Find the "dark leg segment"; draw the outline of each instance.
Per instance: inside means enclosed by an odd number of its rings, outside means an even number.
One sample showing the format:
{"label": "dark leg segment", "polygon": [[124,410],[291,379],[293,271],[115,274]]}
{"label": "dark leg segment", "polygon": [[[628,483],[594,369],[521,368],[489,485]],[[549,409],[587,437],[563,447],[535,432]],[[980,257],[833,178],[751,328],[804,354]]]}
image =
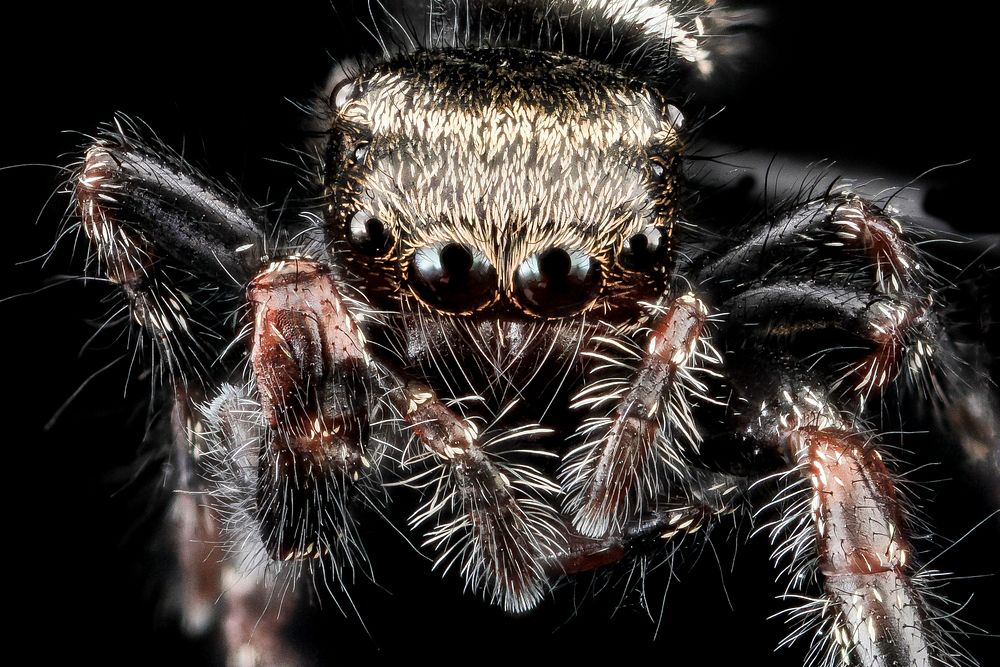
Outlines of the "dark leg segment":
{"label": "dark leg segment", "polygon": [[694,283],[707,284],[720,299],[728,298],[748,282],[776,280],[789,275],[804,279],[820,276],[823,269],[838,266],[838,272],[851,277],[855,274],[837,265],[842,262],[853,266],[859,277],[872,280],[878,291],[906,300],[923,297],[927,290],[926,269],[913,245],[905,238],[900,223],[871,203],[854,194],[834,194],[796,206],[784,215],[733,237],[739,239],[739,245],[713,255],[705,262],[692,268]]}
{"label": "dark leg segment", "polygon": [[833,378],[835,383],[864,398],[872,391],[884,388],[906,367],[913,371],[918,381],[926,379],[935,349],[942,337],[942,328],[929,307],[929,303],[907,303],[886,295],[849,287],[828,286],[811,282],[778,281],[773,283],[751,285],[724,303],[721,308],[729,314],[729,329],[738,329],[737,336],[752,335],[765,345],[768,338],[778,338],[783,347],[789,337],[808,332],[840,330],[850,334],[859,343],[867,343],[872,349],[839,377]]}
{"label": "dark leg segment", "polygon": [[597,570],[641,553],[661,553],[668,542],[671,548],[679,548],[684,538],[696,534],[721,516],[737,511],[742,499],[743,482],[727,476],[710,474],[709,478],[715,483],[693,492],[687,489],[684,494],[675,499],[664,497],[656,498],[652,504],[654,508],[637,520],[629,522],[621,532],[597,538],[580,535],[566,525],[566,539],[564,549],[544,563],[545,572],[552,578]]}
{"label": "dark leg segment", "polygon": [[74,187],[83,230],[96,252],[98,269],[127,296],[132,317],[152,336],[172,378],[186,383],[195,377],[203,378],[232,339],[231,326],[218,315],[237,309],[245,282],[259,269],[265,246],[263,221],[238,204],[237,200],[163,148],[161,155],[125,134],[112,134],[89,148]]}
{"label": "dark leg segment", "polygon": [[[840,329],[854,337],[847,345],[869,345],[870,351],[828,380],[857,397],[862,407],[870,394],[884,389],[896,379],[901,370],[909,370],[913,384],[932,390],[942,399],[935,356],[939,350],[944,331],[933,310],[932,278],[918,251],[906,237],[899,222],[870,202],[851,194],[836,194],[802,204],[776,220],[765,223],[749,233],[749,239],[700,266],[693,267],[698,282],[712,293],[718,307],[729,314],[727,328],[739,338],[749,335],[757,339],[753,346],[768,345],[767,338],[780,337],[783,349],[790,337],[800,333]],[[833,348],[843,344],[838,339],[823,340]]]}
{"label": "dark leg segment", "polygon": [[[87,151],[78,181],[77,198],[84,219],[85,231],[93,241],[109,251],[107,268],[113,279],[128,282],[138,278],[133,271],[145,267],[129,266],[127,246],[133,244],[155,253],[154,259],[169,258],[170,262],[220,283],[243,285],[257,270],[265,249],[263,219],[249,212],[249,207],[177,158],[171,159],[169,152],[157,153],[137,141],[118,135],[95,144]],[[119,249],[125,256],[114,255]],[[121,241],[125,247],[115,247]]]}

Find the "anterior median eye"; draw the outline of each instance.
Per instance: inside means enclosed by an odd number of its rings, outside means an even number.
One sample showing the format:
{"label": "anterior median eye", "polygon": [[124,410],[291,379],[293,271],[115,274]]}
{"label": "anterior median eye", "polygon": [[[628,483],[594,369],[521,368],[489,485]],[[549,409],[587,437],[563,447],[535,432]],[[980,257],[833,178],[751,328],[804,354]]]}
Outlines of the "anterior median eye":
{"label": "anterior median eye", "polygon": [[411,288],[417,296],[430,306],[452,313],[472,312],[486,306],[497,297],[497,274],[495,268],[479,250],[453,242],[439,242],[417,249],[411,260],[409,270],[409,280]]}
{"label": "anterior median eye", "polygon": [[668,239],[664,230],[659,227],[649,225],[640,232],[628,238],[625,243],[619,259],[622,266],[633,271],[644,271],[652,268],[666,259],[668,248]]}
{"label": "anterior median eye", "polygon": [[393,245],[393,240],[390,232],[385,223],[364,211],[358,211],[353,215],[347,231],[348,241],[355,249],[364,254],[373,257],[378,257],[386,255]]}
{"label": "anterior median eye", "polygon": [[534,314],[549,317],[560,317],[577,313],[596,297],[601,285],[600,265],[587,254],[579,250],[566,250],[562,248],[552,248],[527,258],[518,268],[514,278],[515,298],[524,308]]}

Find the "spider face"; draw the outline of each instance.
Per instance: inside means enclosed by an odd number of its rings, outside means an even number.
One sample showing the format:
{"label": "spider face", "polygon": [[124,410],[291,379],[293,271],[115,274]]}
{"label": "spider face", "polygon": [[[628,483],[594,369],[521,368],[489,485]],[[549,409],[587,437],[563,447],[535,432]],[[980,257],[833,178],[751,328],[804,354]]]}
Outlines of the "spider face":
{"label": "spider face", "polygon": [[[443,14],[432,4],[419,48],[389,52],[340,76],[321,106],[317,171],[302,223],[276,222],[129,125],[121,123],[88,146],[72,184],[80,221],[100,273],[123,293],[131,316],[163,357],[171,417],[162,437],[173,456],[172,540],[181,567],[176,588],[188,629],[224,628],[227,655],[264,664],[305,662],[308,647],[295,640],[297,620],[308,613],[315,592],[294,583],[302,577],[329,591],[351,590],[353,573],[367,568],[366,539],[376,516],[413,535],[436,569],[512,615],[534,611],[566,579],[621,562],[667,560],[734,515],[762,516],[795,607],[793,637],[810,636],[810,655],[828,664],[947,664],[965,659],[934,605],[894,463],[883,445],[883,403],[916,400],[953,428],[967,428],[973,398],[959,372],[966,363],[946,324],[935,275],[896,210],[844,188],[797,198],[748,218],[706,217],[697,200],[703,188],[686,174],[690,138],[680,107],[694,81],[714,71],[712,34],[729,16],[713,3],[683,13],[656,1],[560,0],[544,4],[484,0]],[[986,409],[974,418],[995,426],[996,413]]]}
{"label": "spider face", "polygon": [[655,299],[668,281],[669,235],[676,218],[681,115],[658,91],[613,69],[580,58],[519,49],[480,49],[425,53],[392,61],[339,84],[333,92],[329,123],[332,138],[326,151],[327,224],[334,243],[342,247],[347,280],[364,288],[378,306],[398,309],[401,301],[413,300],[434,313],[504,319],[575,317],[592,310],[618,321],[636,314],[636,302]]}

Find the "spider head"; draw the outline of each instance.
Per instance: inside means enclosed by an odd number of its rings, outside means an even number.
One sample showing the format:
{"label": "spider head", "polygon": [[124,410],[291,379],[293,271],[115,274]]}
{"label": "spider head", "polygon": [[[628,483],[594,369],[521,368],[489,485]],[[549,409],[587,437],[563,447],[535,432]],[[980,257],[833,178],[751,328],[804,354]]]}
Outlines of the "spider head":
{"label": "spider head", "polygon": [[639,301],[656,299],[664,290],[670,274],[670,238],[676,215],[680,115],[657,90],[597,63],[561,55],[509,49],[481,49],[405,55],[340,84],[331,95],[331,139],[327,151],[327,220],[330,239],[342,252],[348,274],[380,306],[397,299],[413,299],[435,313],[508,319],[560,319],[595,310],[604,318],[629,317]]}

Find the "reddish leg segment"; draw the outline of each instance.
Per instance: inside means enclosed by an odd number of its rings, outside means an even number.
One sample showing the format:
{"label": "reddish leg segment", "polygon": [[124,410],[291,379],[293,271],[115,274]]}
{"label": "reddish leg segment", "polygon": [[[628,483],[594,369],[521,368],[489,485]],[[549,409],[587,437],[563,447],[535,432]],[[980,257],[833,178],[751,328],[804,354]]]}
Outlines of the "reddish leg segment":
{"label": "reddish leg segment", "polygon": [[[180,602],[184,629],[191,634],[220,631],[225,641],[228,664],[249,666],[279,664],[290,665],[307,665],[287,632],[302,600],[301,590],[292,590],[268,571],[268,564],[254,551],[258,542],[230,534],[234,518],[215,495],[213,467],[221,453],[227,459],[225,465],[242,470],[246,465],[242,458],[249,458],[249,448],[259,440],[257,424],[233,392],[223,392],[203,414],[192,408],[192,396],[180,390],[172,415],[172,424],[177,451],[176,462],[176,490],[171,506],[171,517],[179,566],[177,593]],[[233,483],[231,475],[225,482]]]}
{"label": "reddish leg segment", "polygon": [[[594,417],[584,423],[583,432],[589,439],[570,452],[561,477],[568,496],[567,509],[572,515],[574,528],[585,536],[596,537],[619,533],[658,496],[664,493],[670,468],[678,469],[683,466],[681,452],[686,441],[689,446],[698,440],[691,416],[686,374],[697,362],[695,355],[706,324],[708,313],[704,305],[689,293],[673,301],[658,318],[648,336],[644,353],[625,349],[631,357],[640,359],[634,374],[622,378],[602,379],[592,383],[577,394],[574,406],[596,408],[611,401],[614,407],[610,415]],[[624,364],[601,354],[592,353],[597,359],[608,361],[611,366]],[[604,340],[622,352],[622,342]]]}
{"label": "reddish leg segment", "polygon": [[171,414],[171,429],[174,447],[173,455],[176,487],[170,503],[170,523],[173,533],[178,568],[176,594],[179,598],[182,625],[187,632],[194,635],[206,632],[215,626],[220,609],[218,602],[222,594],[222,579],[220,521],[215,509],[205,502],[205,482],[199,473],[193,452],[199,452],[200,444],[198,434],[202,429],[190,395],[179,388]]}
{"label": "reddish leg segment", "polygon": [[893,481],[877,449],[855,434],[829,429],[803,428],[791,435],[790,443],[806,466],[804,470],[813,489],[812,516],[824,590],[832,605],[832,638],[840,647],[845,658],[851,656],[860,665],[892,665],[921,666],[933,664],[925,611],[909,574],[910,548],[904,538],[904,524]]}
{"label": "reddish leg segment", "polygon": [[788,488],[779,495],[798,502],[779,502],[784,515],[774,523],[771,535],[776,544],[775,556],[793,576],[791,586],[810,596],[809,585],[818,577],[822,595],[791,614],[804,622],[787,640],[809,634],[813,643],[812,653],[824,664],[847,663],[866,667],[895,665],[917,667],[948,662],[939,628],[914,580],[907,521],[896,491],[896,484],[875,443],[848,422],[808,374],[787,360],[775,359],[774,366],[785,366],[780,373],[773,369],[755,377],[755,387],[772,385],[770,397],[746,395],[750,411],[741,431],[758,446],[778,449],[797,467],[784,477],[808,484],[807,488]]}
{"label": "reddish leg segment", "polygon": [[357,551],[352,519],[346,507],[351,486],[372,463],[372,455],[367,451],[369,396],[366,373],[368,362],[363,336],[342,301],[327,270],[313,261],[290,259],[272,265],[253,280],[247,290],[254,317],[251,357],[267,435],[261,449],[257,496],[257,511],[261,535],[269,556],[277,560],[314,559],[333,553],[333,564],[349,563]]}

